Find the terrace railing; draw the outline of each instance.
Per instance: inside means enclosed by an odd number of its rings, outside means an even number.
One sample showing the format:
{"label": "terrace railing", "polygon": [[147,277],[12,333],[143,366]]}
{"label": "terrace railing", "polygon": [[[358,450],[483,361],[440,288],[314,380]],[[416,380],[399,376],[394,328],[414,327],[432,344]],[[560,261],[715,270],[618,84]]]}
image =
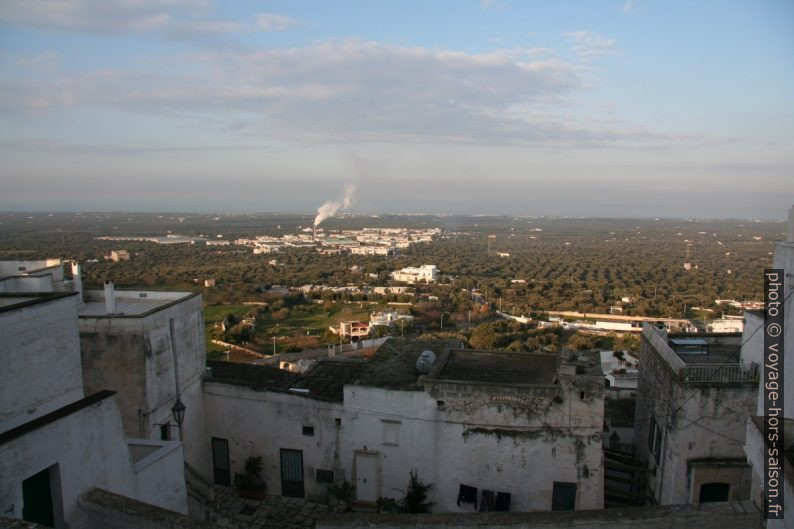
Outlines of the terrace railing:
{"label": "terrace railing", "polygon": [[679,380],[684,383],[701,384],[719,384],[752,383],[758,381],[759,373],[759,365],[754,363],[752,364],[694,364],[686,365],[683,369],[679,371]]}

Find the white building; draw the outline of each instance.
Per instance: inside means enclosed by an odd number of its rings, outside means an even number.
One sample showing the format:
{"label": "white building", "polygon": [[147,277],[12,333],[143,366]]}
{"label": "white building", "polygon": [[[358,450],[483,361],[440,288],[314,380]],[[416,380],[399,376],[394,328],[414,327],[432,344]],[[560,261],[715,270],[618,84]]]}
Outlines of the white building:
{"label": "white building", "polygon": [[181,442],[131,439],[124,432],[115,393],[106,389],[89,394],[84,388],[78,325],[78,296],[71,293],[6,294],[0,296],[0,354],[4,367],[0,375],[0,480],[0,509],[4,516],[38,522],[53,527],[77,526],[80,496],[96,487],[181,513],[187,513],[187,498]]}
{"label": "white building", "polygon": [[[199,293],[181,292],[116,290],[110,282],[103,291],[85,291],[84,305],[79,312],[79,327],[82,358],[83,382],[87,392],[110,389],[116,392],[125,432],[128,436],[147,439],[180,440],[184,443],[185,461],[196,472],[208,478],[210,470],[209,452],[205,437],[202,395],[202,377],[205,373],[206,351],[202,301]],[[179,428],[172,416],[172,409],[178,400],[185,406],[183,426]],[[192,512],[200,512],[200,506],[191,503]],[[201,502],[202,498],[191,496],[191,500]]]}
{"label": "white building", "polygon": [[411,315],[400,314],[395,311],[386,310],[384,311],[371,313],[369,325],[371,331],[373,327],[382,326],[390,326],[401,320],[409,323],[413,321],[413,316]]}
{"label": "white building", "polygon": [[659,505],[744,500],[750,499],[750,470],[743,447],[747,419],[754,411],[758,390],[759,364],[741,348],[741,336],[736,334],[672,334],[647,323],[643,327],[635,421],[635,434],[637,457],[648,470],[647,479],[648,492]]}
{"label": "white building", "polygon": [[[785,376],[782,382],[783,405],[782,413],[780,443],[774,448],[765,439],[765,425],[764,376],[758,381],[758,400],[746,430],[745,447],[747,458],[752,470],[752,491],[751,498],[762,511],[768,503],[764,489],[765,467],[770,449],[786,450],[779,459],[783,465],[782,498],[785,508],[782,519],[768,519],[765,526],[769,529],[781,529],[791,527],[791,523],[794,518],[794,379],[791,366],[794,362],[794,357],[791,353],[794,348],[794,283],[791,276],[794,272],[794,206],[789,211],[786,240],[775,242],[772,269],[783,269],[781,300],[785,300],[783,308],[785,318],[784,329],[784,370]],[[743,355],[767,369],[764,351],[763,311],[746,311],[745,318]]]}
{"label": "white building", "polygon": [[[455,341],[389,341],[385,342],[372,359],[337,359],[320,361],[304,376],[263,366],[210,362],[212,376],[205,384],[206,423],[215,448],[216,480],[223,482],[251,456],[263,456],[268,494],[325,500],[329,483],[347,481],[356,486],[357,501],[374,504],[379,497],[399,497],[408,482],[410,469],[416,469],[421,480],[433,485],[429,493],[436,512],[473,512],[480,509],[512,511],[594,509],[603,507],[602,443],[603,407],[603,379],[596,359],[574,358],[559,367],[557,355],[455,350]],[[424,377],[414,367],[422,351],[430,349],[439,357]]]}
{"label": "white building", "polygon": [[402,270],[392,272],[391,276],[396,281],[402,281],[411,284],[419,282],[432,282],[436,281],[439,272],[436,265],[423,265],[420,267],[409,267],[401,269]]}

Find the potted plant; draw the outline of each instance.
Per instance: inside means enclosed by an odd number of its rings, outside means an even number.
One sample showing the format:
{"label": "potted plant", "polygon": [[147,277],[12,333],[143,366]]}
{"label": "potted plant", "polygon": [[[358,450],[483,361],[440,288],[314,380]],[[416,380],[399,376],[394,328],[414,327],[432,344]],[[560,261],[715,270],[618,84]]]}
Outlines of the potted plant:
{"label": "potted plant", "polygon": [[235,473],[234,483],[239,492],[240,497],[251,499],[263,499],[265,495],[266,484],[262,478],[261,473],[263,468],[262,457],[252,457],[247,458],[245,465],[245,470],[243,474]]}

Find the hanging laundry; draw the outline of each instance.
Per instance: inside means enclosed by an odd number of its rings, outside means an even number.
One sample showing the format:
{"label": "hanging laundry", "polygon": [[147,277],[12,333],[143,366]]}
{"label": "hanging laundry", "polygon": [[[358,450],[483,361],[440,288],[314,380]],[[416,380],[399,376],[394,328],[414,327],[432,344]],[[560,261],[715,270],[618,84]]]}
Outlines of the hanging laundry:
{"label": "hanging laundry", "polygon": [[511,498],[511,493],[501,492],[497,492],[494,508],[495,511],[501,511],[505,512],[510,510],[509,509]]}
{"label": "hanging laundry", "polygon": [[483,490],[481,497],[479,512],[489,512],[494,510],[494,491],[490,490]]}
{"label": "hanging laundry", "polygon": [[460,484],[459,494],[457,500],[457,505],[459,506],[463,503],[473,503],[476,511],[477,507],[477,495],[478,489],[464,484]]}

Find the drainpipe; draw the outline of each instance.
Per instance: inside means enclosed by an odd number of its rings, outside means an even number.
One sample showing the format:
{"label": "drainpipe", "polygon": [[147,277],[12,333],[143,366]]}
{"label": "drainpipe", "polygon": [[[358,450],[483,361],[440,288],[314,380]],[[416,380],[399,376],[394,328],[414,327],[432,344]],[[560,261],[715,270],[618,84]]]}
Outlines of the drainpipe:
{"label": "drainpipe", "polygon": [[[176,400],[180,402],[180,390],[179,375],[177,357],[176,345],[174,328],[175,324],[173,318],[169,318],[169,325],[171,346],[174,368],[174,376],[175,386]],[[180,441],[184,441],[182,425],[178,423]]]}

